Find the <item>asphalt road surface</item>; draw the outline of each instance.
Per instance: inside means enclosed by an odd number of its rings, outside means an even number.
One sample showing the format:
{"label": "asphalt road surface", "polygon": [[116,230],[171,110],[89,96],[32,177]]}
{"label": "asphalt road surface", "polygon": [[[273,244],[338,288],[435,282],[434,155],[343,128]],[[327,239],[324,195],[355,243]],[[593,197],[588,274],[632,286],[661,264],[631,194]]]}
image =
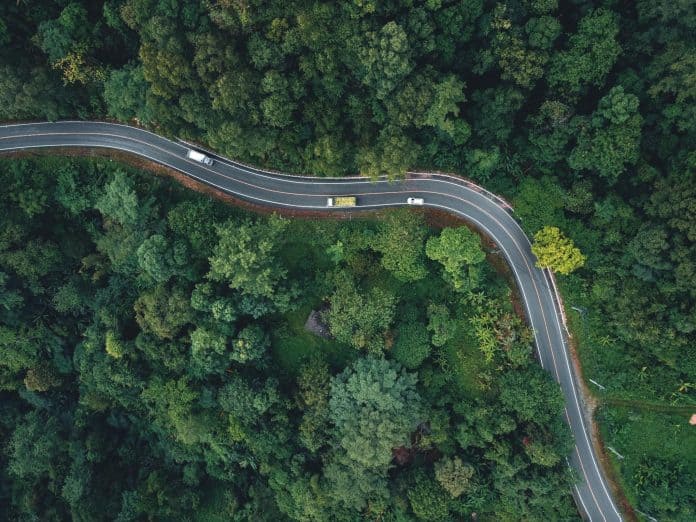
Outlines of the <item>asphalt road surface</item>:
{"label": "asphalt road surface", "polygon": [[333,179],[284,175],[249,167],[218,156],[213,166],[208,167],[186,157],[187,146],[134,127],[109,123],[72,121],[67,122],[0,125],[0,152],[57,147],[81,147],[113,149],[131,153],[169,167],[244,200],[269,207],[342,212],[346,209],[327,208],[327,196],[356,195],[359,209],[370,209],[405,206],[407,197],[423,198],[427,207],[443,210],[462,217],[475,225],[495,242],[511,267],[524,302],[528,319],[534,333],[539,358],[542,365],[560,383],[566,402],[565,414],[574,436],[575,447],[568,460],[580,480],[573,490],[580,513],[590,521],[618,521],[622,519],[612,496],[590,439],[590,420],[584,414],[578,377],[569,359],[563,322],[563,312],[559,306],[551,274],[536,267],[529,240],[513,217],[509,205],[496,196],[458,178],[436,174],[410,173],[406,180],[395,182],[385,180],[373,181],[359,177]]}

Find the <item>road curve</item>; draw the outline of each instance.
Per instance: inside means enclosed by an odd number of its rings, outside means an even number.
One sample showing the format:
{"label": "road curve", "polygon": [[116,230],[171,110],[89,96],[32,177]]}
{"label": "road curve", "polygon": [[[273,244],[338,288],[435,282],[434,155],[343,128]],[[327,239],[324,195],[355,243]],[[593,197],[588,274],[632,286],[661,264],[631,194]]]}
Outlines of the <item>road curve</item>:
{"label": "road curve", "polygon": [[497,244],[510,266],[523,299],[529,323],[533,330],[539,359],[543,368],[549,371],[560,385],[566,401],[565,414],[575,439],[575,447],[568,462],[576,471],[579,481],[573,488],[580,513],[593,522],[612,522],[622,520],[591,442],[589,429],[591,420],[583,414],[581,388],[569,355],[563,324],[563,312],[558,300],[552,275],[536,267],[529,240],[511,214],[511,208],[503,200],[479,187],[455,177],[438,174],[410,173],[405,181],[392,182],[382,179],[375,181],[359,177],[345,178],[318,178],[277,174],[246,166],[219,156],[211,168],[186,158],[187,146],[138,128],[112,123],[68,121],[52,123],[11,124],[0,126],[0,152],[59,147],[81,147],[113,149],[134,154],[171,168],[237,197],[261,205],[272,207],[342,212],[346,210],[326,207],[327,196],[354,195],[358,197],[359,210],[404,206],[408,196],[424,198],[425,206],[446,211],[464,218],[484,232]]}

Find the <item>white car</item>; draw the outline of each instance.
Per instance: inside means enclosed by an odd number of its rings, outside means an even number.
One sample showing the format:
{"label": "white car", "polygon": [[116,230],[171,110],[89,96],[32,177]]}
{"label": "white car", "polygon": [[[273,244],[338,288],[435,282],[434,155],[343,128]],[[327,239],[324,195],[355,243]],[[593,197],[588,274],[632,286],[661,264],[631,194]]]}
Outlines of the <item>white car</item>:
{"label": "white car", "polygon": [[410,197],[408,198],[407,199],[407,204],[412,205],[423,205],[424,203],[424,199],[422,198],[418,198]]}
{"label": "white car", "polygon": [[195,150],[189,149],[187,153],[188,158],[204,164],[208,166],[212,166],[215,162],[211,158]]}

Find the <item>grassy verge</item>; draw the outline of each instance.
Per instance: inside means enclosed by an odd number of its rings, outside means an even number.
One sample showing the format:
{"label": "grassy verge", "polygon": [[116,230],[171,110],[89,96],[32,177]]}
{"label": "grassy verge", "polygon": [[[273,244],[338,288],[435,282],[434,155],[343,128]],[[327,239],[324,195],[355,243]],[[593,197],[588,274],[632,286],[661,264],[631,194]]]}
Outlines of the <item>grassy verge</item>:
{"label": "grassy verge", "polygon": [[601,318],[591,310],[591,301],[585,296],[581,279],[572,276],[563,280],[560,286],[566,304],[569,326],[581,363],[586,384],[598,401],[596,419],[614,476],[627,499],[640,517],[648,520],[647,515],[663,520],[684,522],[696,519],[696,448],[696,429],[688,424],[689,416],[696,411],[696,406],[683,403],[689,400],[677,392],[678,380],[672,372],[654,364],[643,354],[632,351],[630,347],[623,346],[606,334],[607,329]]}
{"label": "grassy verge", "polygon": [[609,453],[610,460],[620,479],[621,485],[628,499],[636,509],[660,520],[688,521],[696,519],[696,476],[693,471],[696,467],[696,429],[688,423],[689,415],[646,410],[638,407],[626,407],[606,404],[600,407],[596,415],[605,445],[618,453]]}
{"label": "grassy verge", "polygon": [[[606,324],[606,318],[594,309],[583,282],[579,277],[571,275],[558,282],[564,298],[569,324],[582,365],[584,376],[593,392],[599,397],[605,399],[616,399],[675,405],[679,404],[684,405],[693,404],[693,398],[687,393],[680,391],[683,377],[679,372],[654,359],[648,354],[632,346],[625,345],[611,335],[611,326]],[[590,378],[605,388],[603,389],[590,382]]]}

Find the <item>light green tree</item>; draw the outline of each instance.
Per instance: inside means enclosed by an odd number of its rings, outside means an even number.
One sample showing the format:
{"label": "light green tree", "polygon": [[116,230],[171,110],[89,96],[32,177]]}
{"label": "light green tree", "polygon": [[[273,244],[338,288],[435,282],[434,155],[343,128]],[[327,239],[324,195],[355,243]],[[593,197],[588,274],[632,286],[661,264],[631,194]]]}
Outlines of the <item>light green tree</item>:
{"label": "light green tree", "polygon": [[154,334],[160,339],[174,339],[184,325],[192,319],[192,311],[189,298],[185,291],[178,287],[169,289],[161,285],[152,290],[142,293],[134,305],[136,320],[143,331]]}
{"label": "light green tree", "polygon": [[260,359],[265,353],[270,343],[268,337],[258,325],[250,325],[242,329],[235,340],[232,343],[232,347],[231,358],[237,362],[244,363]]}
{"label": "light green tree", "polygon": [[171,242],[165,236],[158,234],[154,234],[145,240],[138,248],[136,254],[139,266],[145,274],[158,283],[162,283],[167,281],[172,277],[176,275],[185,275],[190,272],[191,260],[186,243],[182,241],[177,241]]}
{"label": "light green tree", "polygon": [[61,381],[54,366],[48,362],[44,362],[42,361],[33,367],[28,369],[24,381],[27,390],[32,391],[43,392],[48,390],[53,387],[60,385]]}
{"label": "light green tree", "polygon": [[106,217],[116,221],[122,225],[129,226],[134,226],[142,222],[149,216],[153,200],[151,197],[144,200],[138,197],[133,180],[129,175],[122,171],[116,170],[112,179],[106,186],[104,194],[97,201],[95,207],[98,210]]}
{"label": "light green tree", "polygon": [[361,173],[374,179],[383,175],[393,179],[400,178],[404,176],[409,168],[415,164],[420,147],[399,128],[393,125],[388,125],[381,130],[375,144],[359,149],[356,158]]}
{"label": "light green tree", "polygon": [[583,266],[586,260],[586,258],[574,244],[572,240],[564,236],[558,227],[546,226],[535,234],[532,246],[532,251],[537,258],[537,266],[541,268],[548,268],[562,274],[566,275]]}
{"label": "light green tree", "polygon": [[194,375],[201,376],[213,373],[220,373],[226,369],[230,362],[231,358],[226,337],[222,334],[209,327],[199,327],[191,333],[191,354],[193,365],[191,370]]}
{"label": "light green tree", "polygon": [[115,359],[121,359],[125,353],[125,349],[122,342],[116,335],[113,331],[109,330],[106,334],[105,341],[105,349],[107,354]]}
{"label": "light green tree", "polygon": [[209,279],[227,283],[230,288],[241,291],[243,298],[240,302],[240,308],[245,312],[256,317],[273,310],[287,311],[291,304],[292,293],[285,284],[287,272],[279,261],[276,254],[282,243],[282,235],[287,225],[287,221],[272,215],[268,220],[261,222],[246,221],[240,224],[232,219],[217,228],[219,240],[210,259]]}

